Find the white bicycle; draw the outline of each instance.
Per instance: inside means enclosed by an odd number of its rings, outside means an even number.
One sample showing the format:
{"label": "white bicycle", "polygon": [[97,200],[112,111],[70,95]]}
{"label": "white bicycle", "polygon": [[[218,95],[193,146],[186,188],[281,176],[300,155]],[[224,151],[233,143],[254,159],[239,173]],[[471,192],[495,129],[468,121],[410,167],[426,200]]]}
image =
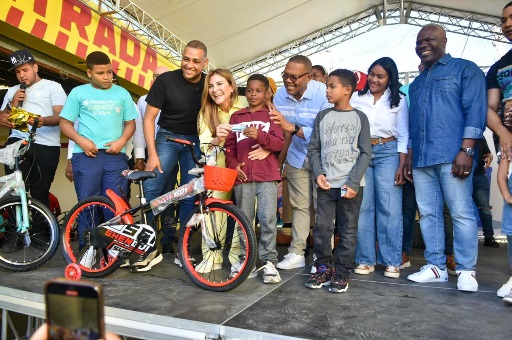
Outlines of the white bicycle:
{"label": "white bicycle", "polygon": [[12,174],[0,177],[0,183],[4,183],[0,190],[0,268],[18,272],[31,270],[48,262],[54,255],[58,248],[60,231],[58,223],[55,217],[43,203],[33,198],[27,196],[25,185],[19,165],[23,161],[35,140],[38,120],[34,119],[34,124],[26,139],[10,145],[0,151],[0,162],[10,166],[15,166]]}

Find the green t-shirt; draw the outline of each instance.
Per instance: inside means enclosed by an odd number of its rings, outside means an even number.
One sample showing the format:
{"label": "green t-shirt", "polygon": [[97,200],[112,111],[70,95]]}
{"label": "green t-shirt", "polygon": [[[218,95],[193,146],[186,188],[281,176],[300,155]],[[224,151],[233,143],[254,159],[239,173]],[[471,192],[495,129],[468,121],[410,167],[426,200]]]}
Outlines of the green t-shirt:
{"label": "green t-shirt", "polygon": [[[119,139],[123,133],[125,121],[134,120],[138,115],[134,104],[130,95],[127,90],[114,84],[110,89],[98,89],[89,84],[76,87],[71,91],[65,104],[59,116],[73,122],[78,119],[79,123],[78,128],[78,134],[94,142],[98,149],[108,149],[107,143]],[[73,153],[79,153],[83,151],[79,145],[75,143]]]}

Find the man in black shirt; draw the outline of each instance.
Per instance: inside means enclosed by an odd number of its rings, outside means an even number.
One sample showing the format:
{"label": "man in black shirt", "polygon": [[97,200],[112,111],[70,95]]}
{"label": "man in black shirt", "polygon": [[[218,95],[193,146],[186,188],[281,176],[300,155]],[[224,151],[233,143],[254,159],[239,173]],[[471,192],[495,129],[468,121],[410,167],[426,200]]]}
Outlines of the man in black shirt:
{"label": "man in black shirt", "polygon": [[[171,137],[189,140],[195,144],[195,152],[197,156],[200,154],[197,127],[197,118],[201,105],[201,96],[203,91],[205,76],[202,72],[206,67],[208,63],[206,46],[201,41],[193,40],[187,44],[182,54],[181,69],[164,73],[155,79],[146,99],[147,105],[143,122],[148,156],[145,171],[157,171],[158,177],[145,181],[144,188],[148,202],[162,194],[162,190],[168,182],[175,183],[177,179],[170,175],[173,169],[179,162],[182,184],[188,183],[193,177],[187,172],[195,166],[189,148],[176,143],[166,141],[167,137]],[[143,272],[148,271],[163,258],[156,248],[132,264],[131,268],[132,272]],[[179,215],[181,228],[185,228],[186,219],[194,207],[194,197],[182,201]],[[159,128],[155,140],[155,119],[160,111],[160,116],[158,122]],[[174,262],[181,267],[180,255],[178,253]]]}

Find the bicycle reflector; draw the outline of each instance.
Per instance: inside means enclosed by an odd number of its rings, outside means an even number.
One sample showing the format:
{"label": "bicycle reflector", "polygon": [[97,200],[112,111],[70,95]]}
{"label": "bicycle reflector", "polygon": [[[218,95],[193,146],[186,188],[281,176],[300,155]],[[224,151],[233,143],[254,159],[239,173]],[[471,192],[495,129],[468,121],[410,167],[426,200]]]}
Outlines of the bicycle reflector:
{"label": "bicycle reflector", "polygon": [[205,188],[211,190],[216,190],[220,191],[227,192],[231,190],[233,186],[237,176],[237,171],[233,169],[219,167],[213,166],[204,166]]}

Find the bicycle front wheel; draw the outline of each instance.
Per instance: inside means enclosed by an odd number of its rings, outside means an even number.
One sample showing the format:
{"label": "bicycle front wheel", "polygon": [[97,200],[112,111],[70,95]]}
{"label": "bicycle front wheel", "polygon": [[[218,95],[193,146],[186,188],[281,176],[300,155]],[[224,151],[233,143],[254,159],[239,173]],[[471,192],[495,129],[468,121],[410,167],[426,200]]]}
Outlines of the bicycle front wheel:
{"label": "bicycle front wheel", "polygon": [[21,198],[18,196],[11,196],[0,200],[0,246],[0,267],[12,271],[21,272],[31,270],[48,262],[54,255],[57,250],[59,242],[59,228],[58,223],[55,217],[43,203],[33,198],[27,198],[27,204],[29,220],[29,227],[27,231],[30,241],[29,245],[26,247],[26,233],[22,234],[18,233],[18,216],[21,216],[22,208]]}
{"label": "bicycle front wheel", "polygon": [[[67,263],[77,263],[85,277],[91,277],[96,278],[108,275],[117,269],[122,264],[117,252],[109,251],[107,256],[104,255],[102,249],[95,248],[88,243],[85,237],[85,231],[90,228],[96,228],[101,224],[109,220],[115,216],[115,207],[113,202],[108,198],[100,196],[95,196],[83,200],[77,203],[69,212],[63,223],[62,242],[62,252]],[[80,251],[87,247],[87,249],[79,263],[77,259]]]}
{"label": "bicycle front wheel", "polygon": [[197,206],[188,219],[187,227],[182,230],[179,245],[181,259],[185,272],[194,283],[205,290],[220,292],[232,290],[244,282],[254,268],[256,260],[257,244],[255,232],[247,218],[239,208],[231,204],[215,202],[205,207],[203,214],[199,214],[199,210]]}

